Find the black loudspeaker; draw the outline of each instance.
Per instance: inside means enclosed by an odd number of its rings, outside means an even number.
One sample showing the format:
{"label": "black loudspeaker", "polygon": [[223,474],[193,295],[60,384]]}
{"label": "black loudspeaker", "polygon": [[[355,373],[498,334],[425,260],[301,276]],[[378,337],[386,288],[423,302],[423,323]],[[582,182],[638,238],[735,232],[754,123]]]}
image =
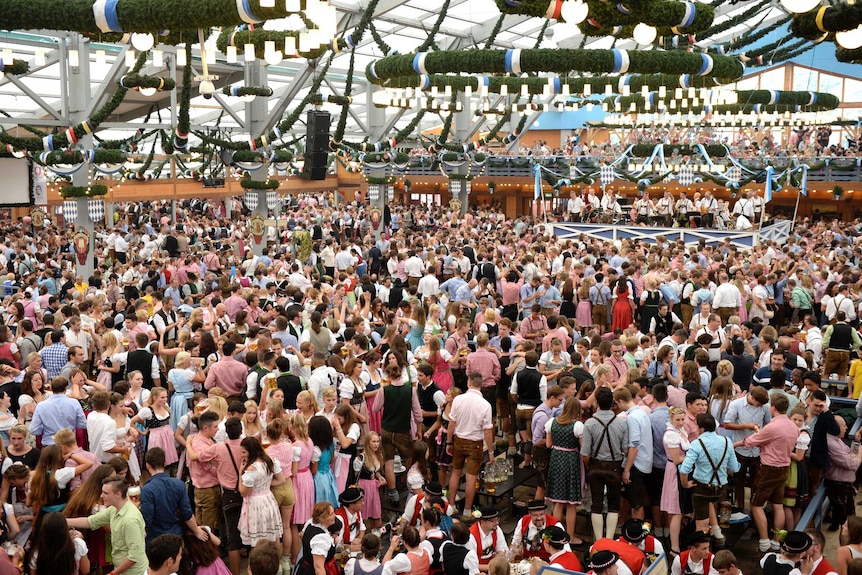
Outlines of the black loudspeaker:
{"label": "black loudspeaker", "polygon": [[304,178],[311,180],[325,180],[326,174],[329,148],[331,116],[328,112],[312,110],[307,112],[307,126],[305,158],[302,174]]}

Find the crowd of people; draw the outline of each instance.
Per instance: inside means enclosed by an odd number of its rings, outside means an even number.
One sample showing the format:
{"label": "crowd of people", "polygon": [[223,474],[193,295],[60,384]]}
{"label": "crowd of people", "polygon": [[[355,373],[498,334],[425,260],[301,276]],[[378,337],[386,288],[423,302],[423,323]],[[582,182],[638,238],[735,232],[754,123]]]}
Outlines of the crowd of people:
{"label": "crowd of people", "polygon": [[[859,573],[862,551],[862,522],[855,517],[855,483],[862,452],[846,445],[847,421],[832,409],[822,380],[842,380],[853,399],[862,396],[860,244],[860,222],[799,223],[784,246],[767,241],[746,250],[727,242],[715,245],[557,238],[545,224],[477,208],[461,218],[435,207],[391,207],[389,226],[376,238],[361,205],[331,205],[325,197],[304,197],[290,208],[283,237],[274,232],[258,257],[242,218],[225,218],[212,208],[185,206],[174,222],[162,204],[132,204],[118,212],[115,226],[99,230],[91,277],[76,274],[70,232],[48,222],[41,230],[21,222],[0,230],[0,263],[6,271],[0,340],[1,542],[11,543],[9,564],[0,556],[0,574],[18,562],[39,573],[159,573],[238,575],[246,547],[255,575],[365,573],[504,573],[520,558],[603,575],[639,573],[660,554],[669,556],[674,573],[737,575],[737,561],[727,549],[712,556],[709,542],[721,545],[728,503],[753,517],[766,574],[786,575],[799,560],[803,575],[830,573],[820,532],[794,532],[804,505],[822,482],[832,505],[831,522],[847,543],[833,560],[837,574]],[[536,491],[512,534],[503,532],[498,508],[476,505],[483,470],[493,467],[535,475]]]}

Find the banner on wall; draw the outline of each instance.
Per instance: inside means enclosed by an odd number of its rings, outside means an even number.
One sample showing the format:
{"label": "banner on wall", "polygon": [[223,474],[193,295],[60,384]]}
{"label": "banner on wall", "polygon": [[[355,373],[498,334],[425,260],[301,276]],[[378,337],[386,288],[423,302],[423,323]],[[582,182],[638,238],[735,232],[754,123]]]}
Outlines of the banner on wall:
{"label": "banner on wall", "polygon": [[33,162],[33,193],[34,205],[47,205],[47,180],[44,167]]}

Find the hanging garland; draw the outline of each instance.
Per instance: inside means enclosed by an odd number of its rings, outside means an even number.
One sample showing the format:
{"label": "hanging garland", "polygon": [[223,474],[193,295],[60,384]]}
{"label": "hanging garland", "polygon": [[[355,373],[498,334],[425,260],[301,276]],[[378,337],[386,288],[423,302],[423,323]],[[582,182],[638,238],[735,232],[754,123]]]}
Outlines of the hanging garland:
{"label": "hanging garland", "polygon": [[13,64],[3,64],[3,73],[13,75],[23,75],[29,73],[29,63],[26,61],[18,59],[13,59]]}
{"label": "hanging garland", "polygon": [[[35,137],[28,138],[11,136],[8,132],[0,132],[0,143],[12,146],[15,150],[32,152],[41,151],[49,151],[69,147],[82,137],[95,131],[116,109],[122,102],[128,89],[120,86],[104,106],[94,113],[91,117],[61,133],[49,134],[41,138]],[[137,74],[146,62],[147,53],[141,52],[129,73]],[[71,134],[72,142],[68,141]]]}
{"label": "hanging garland", "polygon": [[742,63],[733,57],[672,51],[585,50],[579,49],[539,49],[535,50],[486,50],[448,51],[388,56],[369,64],[366,70],[366,76],[370,82],[380,85],[402,77],[420,76],[423,83],[427,81],[428,74],[440,74],[468,72],[476,74],[492,74],[544,72],[566,73],[572,71],[599,73],[691,74],[708,78],[718,78],[729,81],[740,78],[744,70]]}
{"label": "hanging garland", "polygon": [[279,188],[280,184],[280,180],[269,179],[262,181],[254,181],[249,178],[240,179],[240,186],[245,190],[275,190]]}
{"label": "hanging garland", "polygon": [[[722,113],[780,112],[818,112],[836,109],[839,104],[839,98],[829,93],[760,90],[748,91],[737,91],[737,104],[692,105],[690,100],[685,108],[674,97],[672,92],[661,98],[655,93],[651,93],[646,99],[640,94],[607,98],[602,102],[612,109],[618,104],[623,112],[630,112],[632,104],[639,113],[655,111],[660,102],[667,108],[673,103],[677,109],[693,113],[702,112]],[[650,102],[650,109],[646,108],[646,102]]]}
{"label": "hanging garland", "polygon": [[43,166],[83,164],[85,162],[92,164],[123,164],[126,160],[126,154],[119,150],[105,149],[97,149],[89,151],[86,154],[79,150],[64,149],[51,152],[43,152],[42,154],[32,156],[33,161]]}
{"label": "hanging garland", "polygon": [[372,20],[369,24],[369,29],[376,44],[382,53],[389,55],[392,51],[390,46],[381,38]]}
{"label": "hanging garland", "polygon": [[74,198],[105,196],[108,192],[108,187],[101,184],[92,184],[88,186],[61,186],[59,189],[60,196],[65,199]]}
{"label": "hanging garland", "polygon": [[265,86],[226,86],[222,89],[222,93],[229,96],[241,97],[246,96],[255,96],[268,97],[272,96],[273,92],[272,88]]}
{"label": "hanging garland", "polygon": [[494,27],[489,35],[484,47],[486,49],[490,49],[493,45],[498,35],[502,28],[503,22],[505,18],[506,14],[505,13],[501,13],[496,22]]}
{"label": "hanging garland", "polygon": [[443,4],[438,10],[438,17],[431,29],[427,34],[426,40],[415,50],[418,52],[423,52],[429,50],[434,44],[434,39],[439,31],[441,25],[447,14],[451,0],[444,0]]}
{"label": "hanging garland", "polygon": [[[355,59],[355,48],[351,48],[350,57],[344,92],[344,100],[341,104],[342,108],[333,138],[336,142],[340,142],[343,138],[346,127],[347,118],[349,113],[349,107],[352,102],[351,98]],[[337,144],[332,146],[332,149],[337,149]]]}
{"label": "hanging garland", "polygon": [[[243,47],[248,44],[254,45],[256,58],[263,59],[265,55],[265,42],[274,41],[277,46],[284,46],[286,38],[294,38],[298,46],[300,31],[276,31],[259,28],[251,30],[242,30],[224,31],[219,35],[216,45],[221,52],[225,53],[228,46]],[[323,55],[331,47],[325,44],[311,50],[297,53],[292,55],[284,54],[284,58],[296,58],[315,59]]]}
{"label": "hanging garland", "polygon": [[110,33],[157,33],[161,30],[207,30],[213,27],[241,25],[248,20],[262,21],[287,17],[290,13],[286,11],[284,2],[274,3],[273,7],[267,8],[260,7],[260,0],[244,0],[238,4],[235,0],[189,0],[179,3],[168,0],[120,0],[95,5],[88,1],[71,1],[63,3],[59,10],[57,3],[52,0],[20,0],[8,3],[0,18],[0,28],[7,30],[33,30],[40,29],[73,31],[98,35]]}
{"label": "hanging garland", "polygon": [[821,6],[808,13],[794,15],[790,28],[792,35],[814,41],[822,40],[828,33],[851,30],[862,24],[862,5],[837,4],[833,6]]}
{"label": "hanging garland", "polygon": [[791,20],[792,16],[787,16],[766,27],[759,27],[742,36],[733,38],[726,46],[726,50],[736,50],[756,42],[772,32],[785,25]]}
{"label": "hanging garland", "polygon": [[129,74],[122,77],[118,82],[120,86],[129,89],[152,88],[161,91],[169,91],[174,89],[176,85],[175,80],[168,78],[135,74]]}
{"label": "hanging garland", "polygon": [[710,27],[704,31],[696,34],[696,41],[700,41],[720,34],[735,27],[745,23],[772,4],[772,0],[761,0],[738,15],[728,19],[720,23]]}

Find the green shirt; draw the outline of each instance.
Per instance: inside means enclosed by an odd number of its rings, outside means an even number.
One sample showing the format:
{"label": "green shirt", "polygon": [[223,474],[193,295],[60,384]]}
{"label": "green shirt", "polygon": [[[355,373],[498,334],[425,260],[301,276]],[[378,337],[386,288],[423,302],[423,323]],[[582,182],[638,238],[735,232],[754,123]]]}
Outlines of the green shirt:
{"label": "green shirt", "polygon": [[148,568],[148,562],[145,551],[145,522],[139,510],[132,502],[127,500],[126,504],[118,511],[112,506],[87,518],[91,529],[96,529],[107,526],[111,527],[112,558],[115,566],[119,566],[127,559],[135,562],[134,566],[124,573],[131,575],[144,575]]}

